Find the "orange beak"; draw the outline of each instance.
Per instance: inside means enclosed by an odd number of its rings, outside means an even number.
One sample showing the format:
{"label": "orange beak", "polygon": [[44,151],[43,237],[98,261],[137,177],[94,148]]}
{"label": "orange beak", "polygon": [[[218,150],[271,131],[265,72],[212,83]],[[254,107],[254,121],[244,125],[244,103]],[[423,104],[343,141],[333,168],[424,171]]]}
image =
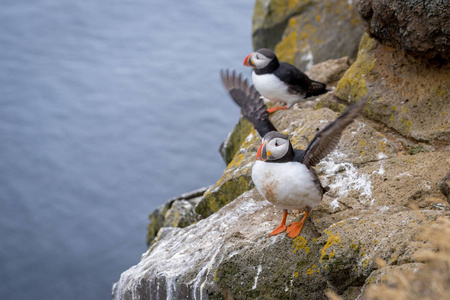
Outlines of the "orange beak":
{"label": "orange beak", "polygon": [[251,58],[254,53],[253,53],[249,54],[249,55],[245,57],[243,64],[245,66],[251,67],[255,67],[255,65],[253,63]]}
{"label": "orange beak", "polygon": [[263,142],[259,148],[258,148],[256,156],[256,160],[260,160],[263,161],[267,160],[266,145],[265,141],[264,144]]}

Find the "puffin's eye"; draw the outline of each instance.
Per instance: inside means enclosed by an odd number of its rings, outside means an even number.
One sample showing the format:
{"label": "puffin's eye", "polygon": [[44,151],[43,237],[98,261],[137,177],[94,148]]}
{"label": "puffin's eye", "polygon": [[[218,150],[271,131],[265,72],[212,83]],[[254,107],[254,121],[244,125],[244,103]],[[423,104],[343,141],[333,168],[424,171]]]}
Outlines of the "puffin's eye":
{"label": "puffin's eye", "polygon": [[259,57],[257,53],[256,55],[256,59],[259,59]]}
{"label": "puffin's eye", "polygon": [[275,142],[275,146],[278,147],[279,146],[278,142]]}

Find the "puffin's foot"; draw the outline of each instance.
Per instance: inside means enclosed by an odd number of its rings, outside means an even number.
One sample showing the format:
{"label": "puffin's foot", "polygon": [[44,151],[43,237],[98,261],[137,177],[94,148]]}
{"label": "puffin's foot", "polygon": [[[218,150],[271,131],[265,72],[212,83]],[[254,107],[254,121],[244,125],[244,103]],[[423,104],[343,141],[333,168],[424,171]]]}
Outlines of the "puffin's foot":
{"label": "puffin's foot", "polygon": [[285,231],[286,231],[287,227],[286,225],[281,225],[279,226],[273,230],[270,234],[270,236],[273,236],[281,233]]}
{"label": "puffin's foot", "polygon": [[287,231],[287,236],[294,238],[299,235],[301,231],[305,221],[309,213],[309,211],[305,211],[305,213],[301,221],[292,223],[289,225],[286,231]]}
{"label": "puffin's foot", "polygon": [[285,231],[286,231],[287,227],[286,226],[286,220],[288,213],[286,209],[284,210],[283,211],[283,217],[280,225],[276,228],[270,233],[270,236],[273,236],[281,233]]}
{"label": "puffin's foot", "polygon": [[289,108],[286,106],[276,106],[274,107],[273,107],[269,109],[266,110],[270,113],[272,113],[278,110],[285,110]]}
{"label": "puffin's foot", "polygon": [[299,235],[304,224],[304,222],[301,221],[297,222],[291,223],[287,229],[287,236],[294,238]]}

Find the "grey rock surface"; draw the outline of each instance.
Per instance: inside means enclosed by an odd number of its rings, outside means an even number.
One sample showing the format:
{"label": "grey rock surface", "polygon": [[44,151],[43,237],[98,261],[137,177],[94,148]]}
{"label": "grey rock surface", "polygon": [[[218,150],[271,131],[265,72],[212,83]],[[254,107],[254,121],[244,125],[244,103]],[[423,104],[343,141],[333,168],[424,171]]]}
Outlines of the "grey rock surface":
{"label": "grey rock surface", "polygon": [[357,9],[363,20],[364,26],[366,30],[371,36],[376,38],[384,45],[401,48],[406,52],[414,56],[421,56],[427,58],[434,58],[437,56],[443,58],[450,58],[450,3],[446,0],[356,0],[355,3]]}

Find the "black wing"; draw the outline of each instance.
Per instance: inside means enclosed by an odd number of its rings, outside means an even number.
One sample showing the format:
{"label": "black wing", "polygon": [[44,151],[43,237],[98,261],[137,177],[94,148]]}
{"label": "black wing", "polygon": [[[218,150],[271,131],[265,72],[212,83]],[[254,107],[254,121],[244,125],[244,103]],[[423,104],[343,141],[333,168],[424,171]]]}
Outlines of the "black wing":
{"label": "black wing", "polygon": [[280,62],[280,67],[273,73],[289,86],[289,90],[291,93],[303,95],[306,94],[311,83],[310,78],[304,73],[291,64],[283,62]]}
{"label": "black wing", "polygon": [[354,119],[358,116],[364,105],[368,98],[366,98],[353,105],[342,114],[335,120],[322,129],[321,131],[317,133],[308,146],[302,159],[302,163],[307,165],[314,166],[320,162],[325,157],[334,150],[338,143],[345,128],[352,123]]}
{"label": "black wing", "polygon": [[242,115],[249,120],[257,131],[261,138],[271,131],[277,131],[276,129],[269,119],[269,113],[265,104],[259,93],[256,90],[253,85],[249,85],[246,80],[242,80],[242,74],[237,75],[235,71],[221,70],[220,74],[223,82],[227,90],[236,104],[241,108]]}
{"label": "black wing", "polygon": [[310,79],[307,75],[294,66],[290,64],[285,62],[281,62],[279,68],[275,72],[276,76],[288,84],[290,93],[304,95],[305,99],[310,96],[315,96],[320,95],[327,92],[326,84]]}

